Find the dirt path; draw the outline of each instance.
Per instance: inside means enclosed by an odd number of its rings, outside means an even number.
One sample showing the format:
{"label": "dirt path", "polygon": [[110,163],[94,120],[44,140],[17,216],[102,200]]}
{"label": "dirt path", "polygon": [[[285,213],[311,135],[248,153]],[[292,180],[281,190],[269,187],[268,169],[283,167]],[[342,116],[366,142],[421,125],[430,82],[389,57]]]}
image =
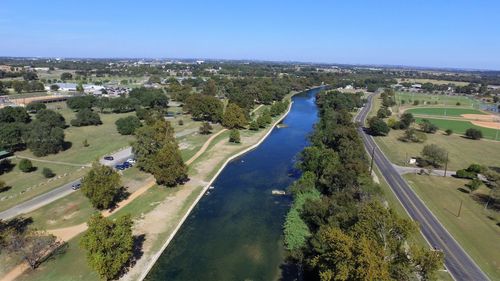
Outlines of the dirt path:
{"label": "dirt path", "polygon": [[57,161],[44,160],[36,158],[27,157],[21,156],[14,156],[17,158],[22,159],[26,159],[37,162],[47,163],[54,164],[71,166],[80,167],[91,167],[91,164],[82,164],[72,163]]}

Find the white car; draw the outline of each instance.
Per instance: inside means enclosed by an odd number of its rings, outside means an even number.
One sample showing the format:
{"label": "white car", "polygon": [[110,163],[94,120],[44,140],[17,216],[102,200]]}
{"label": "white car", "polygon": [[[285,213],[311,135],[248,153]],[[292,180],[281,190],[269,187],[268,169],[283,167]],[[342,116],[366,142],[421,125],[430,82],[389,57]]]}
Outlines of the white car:
{"label": "white car", "polygon": [[125,161],[128,162],[130,164],[135,164],[136,162],[136,160],[131,158]]}

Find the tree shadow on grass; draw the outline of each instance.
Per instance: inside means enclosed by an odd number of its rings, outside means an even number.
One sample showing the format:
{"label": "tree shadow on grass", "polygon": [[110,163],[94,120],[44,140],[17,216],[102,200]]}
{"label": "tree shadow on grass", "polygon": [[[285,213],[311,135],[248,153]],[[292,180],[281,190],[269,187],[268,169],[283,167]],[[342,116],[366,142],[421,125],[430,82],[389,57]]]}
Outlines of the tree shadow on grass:
{"label": "tree shadow on grass", "polygon": [[9,186],[3,186],[5,187],[0,188],[0,193],[5,192],[11,189],[13,187]]}
{"label": "tree shadow on grass", "polygon": [[144,254],[143,249],[144,242],[146,241],[145,234],[140,234],[142,235],[135,235],[133,238],[133,243],[132,256],[122,269],[120,273],[119,274],[119,278],[123,277],[131,268],[133,268],[143,255]]}
{"label": "tree shadow on grass", "polygon": [[500,211],[500,202],[495,202],[499,200],[495,200],[493,199],[487,194],[479,194],[479,193],[471,196],[473,200],[482,205],[483,206],[484,206],[488,203],[488,210],[492,210],[497,212]]}
{"label": "tree shadow on grass", "polygon": [[470,192],[470,191],[462,187],[458,187],[460,188],[457,188],[457,190],[463,193],[469,194]]}
{"label": "tree shadow on grass", "polygon": [[65,140],[62,146],[62,150],[64,151],[68,150],[73,146],[72,142],[66,141]]}
{"label": "tree shadow on grass", "polygon": [[128,192],[126,188],[122,186],[116,195],[113,200],[112,206],[109,208],[110,212],[112,212],[117,208],[119,203],[124,200],[125,200],[129,197],[131,193],[129,192]]}
{"label": "tree shadow on grass", "polygon": [[7,173],[11,171],[12,171],[15,166],[15,164],[12,164],[11,160],[9,159],[5,159],[0,161],[0,175],[5,174],[3,173]]}
{"label": "tree shadow on grass", "polygon": [[0,222],[0,232],[4,231],[2,230],[10,229],[14,230],[19,233],[22,233],[26,231],[29,225],[33,224],[33,219],[30,217],[27,218],[23,217],[18,217],[9,220],[3,221]]}

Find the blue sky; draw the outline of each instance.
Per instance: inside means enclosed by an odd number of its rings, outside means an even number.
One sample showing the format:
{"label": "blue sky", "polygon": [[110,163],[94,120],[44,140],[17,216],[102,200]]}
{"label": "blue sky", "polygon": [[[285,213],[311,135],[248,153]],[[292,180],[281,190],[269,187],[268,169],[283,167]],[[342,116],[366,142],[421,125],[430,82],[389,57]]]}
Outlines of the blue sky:
{"label": "blue sky", "polygon": [[359,64],[379,64],[490,69],[500,69],[500,1],[465,1],[457,0],[411,1],[407,0],[393,1],[376,0],[356,1],[283,1],[279,0],[227,1],[131,1],[127,0],[115,1],[78,1],[0,0],[0,56],[108,57],[161,57],[196,58],[251,59]]}

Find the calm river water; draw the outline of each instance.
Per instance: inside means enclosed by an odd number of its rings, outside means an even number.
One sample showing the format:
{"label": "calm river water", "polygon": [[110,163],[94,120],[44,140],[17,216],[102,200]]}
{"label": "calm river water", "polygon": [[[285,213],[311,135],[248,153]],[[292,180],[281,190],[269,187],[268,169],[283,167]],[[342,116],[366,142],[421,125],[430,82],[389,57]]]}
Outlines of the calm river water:
{"label": "calm river water", "polygon": [[299,172],[293,168],[298,154],[308,143],[307,138],[317,119],[317,111],[314,98],[319,89],[313,89],[294,96],[292,108],[283,122],[287,128],[275,128],[263,143],[254,150],[229,163],[212,185],[216,188],[202,198],[148,275],[146,280],[276,280],[285,275],[283,268],[284,258],[282,227],[285,216],[290,206],[291,198],[287,196],[273,196],[270,192],[274,189],[285,189],[299,176]]}

